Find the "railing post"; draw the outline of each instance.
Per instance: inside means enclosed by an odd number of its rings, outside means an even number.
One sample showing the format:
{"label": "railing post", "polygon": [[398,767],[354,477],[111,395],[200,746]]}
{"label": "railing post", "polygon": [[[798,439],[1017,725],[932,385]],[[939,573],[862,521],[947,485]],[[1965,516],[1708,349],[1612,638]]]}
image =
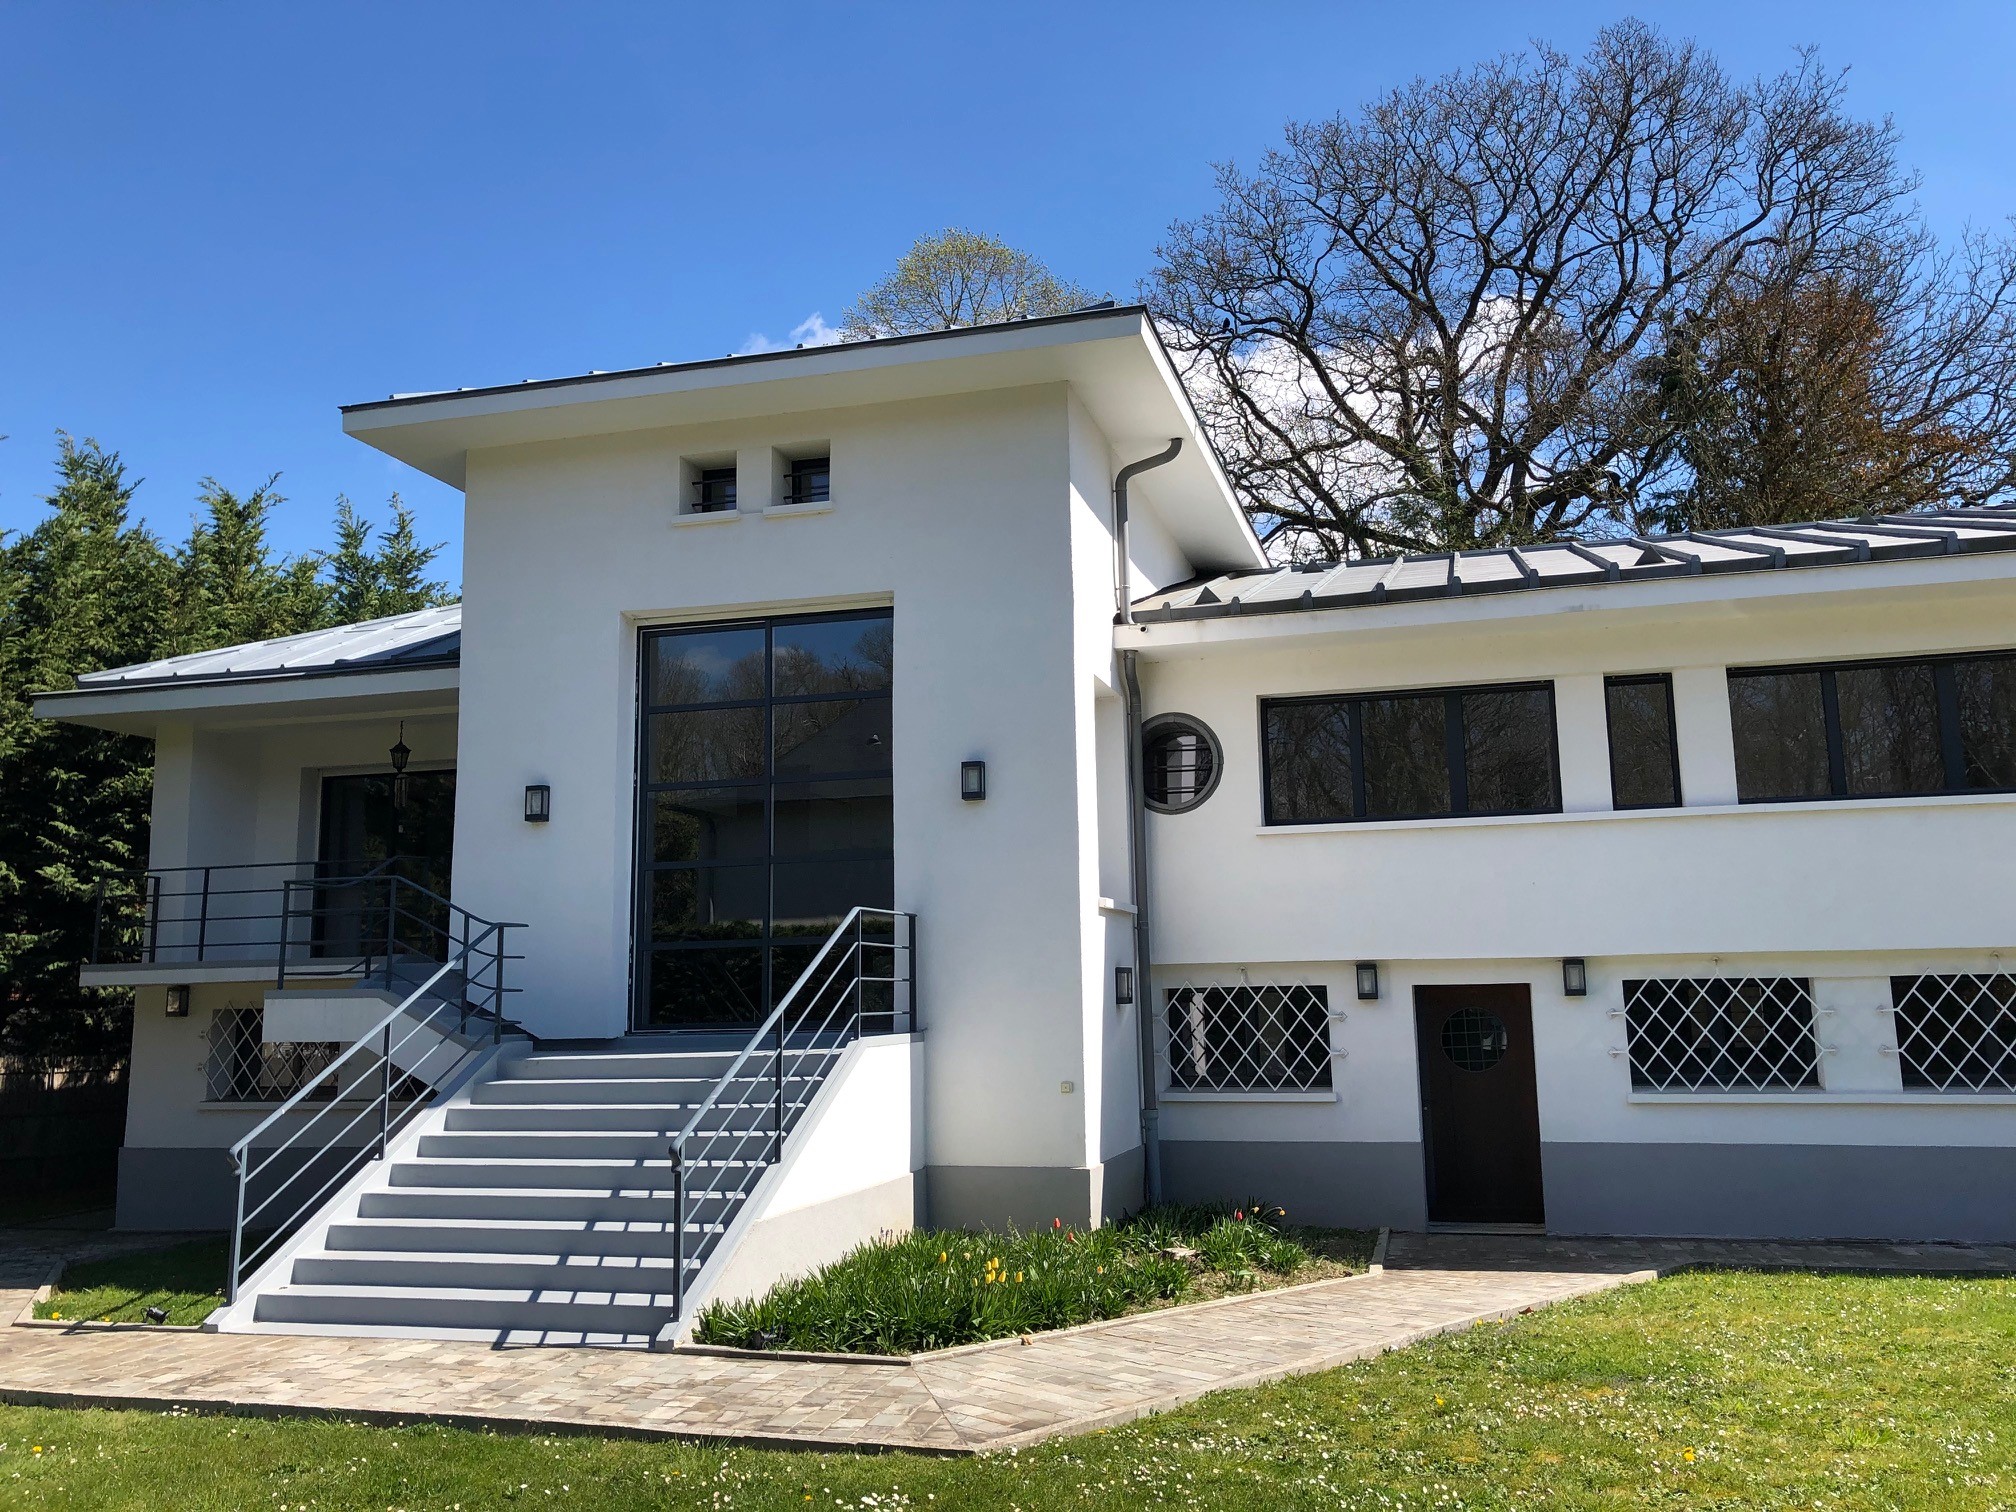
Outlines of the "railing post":
{"label": "railing post", "polygon": [[390,991],[393,981],[393,954],[396,942],[397,904],[398,878],[396,874],[387,874],[387,916],[385,974],[385,988]]}
{"label": "railing post", "polygon": [[102,931],[105,896],[105,875],[101,872],[97,877],[94,890],[94,907],[91,952],[91,963],[96,964],[102,963]]}
{"label": "railing post", "polygon": [[156,874],[148,873],[143,883],[143,892],[146,898],[147,921],[146,928],[147,937],[146,958],[150,965],[156,962],[158,954],[161,896],[161,878]]}
{"label": "railing post", "polygon": [[279,924],[279,942],[277,954],[276,990],[284,990],[286,985],[289,942],[291,931],[291,903],[295,879],[284,878],[281,885],[282,897],[282,906]]}
{"label": "railing post", "polygon": [[199,924],[196,955],[196,960],[201,963],[206,953],[208,910],[212,868],[206,865],[202,870],[202,880],[199,907]]}
{"label": "railing post", "polygon": [[682,1318],[685,1271],[685,1217],[683,1163],[683,1154],[680,1142],[675,1140],[671,1149],[671,1160],[674,1202],[674,1294],[675,1298],[674,1319]]}
{"label": "railing post", "polygon": [[781,1160],[784,1131],[784,1087],[785,1015],[779,1014],[776,1023],[775,1066],[774,1081],[774,1122],[772,1163]]}
{"label": "railing post", "polygon": [[853,969],[854,973],[853,994],[852,1033],[855,1037],[862,1033],[863,999],[865,984],[865,913],[857,912],[855,916],[856,938],[853,956]]}
{"label": "railing post", "polygon": [[245,1160],[234,1148],[230,1153],[236,1172],[236,1206],[231,1235],[226,1299],[227,1305],[235,1302],[241,1262],[247,1175]]}
{"label": "railing post", "polygon": [[907,1020],[904,1032],[915,1033],[918,1029],[917,1006],[917,988],[918,964],[916,940],[917,936],[917,916],[913,913],[907,913],[903,916],[906,922],[906,979],[908,1003]]}
{"label": "railing post", "polygon": [[499,925],[496,932],[496,958],[495,995],[493,1005],[493,1044],[501,1044],[505,999],[505,963],[507,951],[507,938],[505,926]]}
{"label": "railing post", "polygon": [[385,1159],[389,1129],[389,1110],[392,1085],[392,1064],[390,1060],[391,1030],[389,1020],[382,1031],[381,1050],[381,1088],[379,1104],[378,1159]]}

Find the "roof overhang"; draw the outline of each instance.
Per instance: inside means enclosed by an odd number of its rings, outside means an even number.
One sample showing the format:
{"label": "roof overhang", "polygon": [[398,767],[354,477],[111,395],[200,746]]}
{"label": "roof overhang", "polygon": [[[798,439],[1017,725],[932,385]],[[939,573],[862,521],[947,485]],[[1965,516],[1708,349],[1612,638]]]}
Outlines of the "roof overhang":
{"label": "roof overhang", "polygon": [[980,327],[478,389],[392,398],[342,409],[346,433],[458,489],[464,486],[471,451],[548,441],[716,423],[1062,382],[1068,384],[1124,462],[1162,449],[1172,436],[1186,442],[1178,458],[1137,485],[1200,570],[1252,570],[1266,561],[1144,307],[1131,306]]}
{"label": "roof overhang", "polygon": [[34,715],[117,733],[153,737],[163,724],[196,723],[225,729],[277,723],[295,724],[388,715],[410,718],[457,712],[460,666],[449,665],[397,670],[167,682],[143,686],[40,693],[33,696]]}
{"label": "roof overhang", "polygon": [[1383,604],[1116,625],[1116,646],[1154,660],[1329,643],[1533,633],[1601,634],[1610,625],[1645,624],[1662,619],[1700,625],[1705,615],[1731,619],[1774,615],[1855,595],[1858,608],[1929,600],[1950,606],[1965,602],[2006,609],[2016,602],[2016,552],[1908,558],[1791,571],[1686,575],[1486,594],[1397,600]]}

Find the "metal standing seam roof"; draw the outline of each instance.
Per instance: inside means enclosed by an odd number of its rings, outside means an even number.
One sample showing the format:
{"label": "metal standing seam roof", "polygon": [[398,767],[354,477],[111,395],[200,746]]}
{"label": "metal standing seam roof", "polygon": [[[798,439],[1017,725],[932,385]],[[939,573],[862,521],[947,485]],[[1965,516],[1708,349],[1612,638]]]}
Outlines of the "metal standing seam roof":
{"label": "metal standing seam roof", "polygon": [[172,685],[314,677],[459,664],[460,603],[311,632],[244,644],[78,675],[77,690],[99,692]]}
{"label": "metal standing seam roof", "polygon": [[1366,606],[1406,601],[1731,572],[1759,572],[2016,549],[2016,506],[1985,506],[1786,526],[1761,526],[1650,537],[1641,536],[1335,562],[1304,563],[1189,582],[1145,597],[1133,608],[1136,622],[1151,623]]}

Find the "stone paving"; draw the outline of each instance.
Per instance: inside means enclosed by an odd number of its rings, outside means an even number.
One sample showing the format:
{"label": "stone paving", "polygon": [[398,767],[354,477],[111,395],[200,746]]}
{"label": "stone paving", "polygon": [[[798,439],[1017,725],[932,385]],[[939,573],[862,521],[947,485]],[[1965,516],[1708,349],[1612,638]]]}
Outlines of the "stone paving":
{"label": "stone paving", "polygon": [[[0,1401],[340,1416],[386,1421],[427,1420],[510,1429],[570,1430],[822,1448],[880,1448],[956,1454],[1009,1448],[1128,1420],[1216,1391],[1331,1367],[1463,1327],[1693,1265],[1989,1273],[2016,1273],[2016,1247],[1752,1244],[1675,1241],[1559,1241],[1519,1235],[1393,1235],[1385,1272],[1159,1312],[1040,1337],[877,1364],[562,1348],[494,1348],[464,1341],[0,1328]],[[0,1236],[0,1319],[18,1315],[34,1282],[6,1261],[10,1245]]]}

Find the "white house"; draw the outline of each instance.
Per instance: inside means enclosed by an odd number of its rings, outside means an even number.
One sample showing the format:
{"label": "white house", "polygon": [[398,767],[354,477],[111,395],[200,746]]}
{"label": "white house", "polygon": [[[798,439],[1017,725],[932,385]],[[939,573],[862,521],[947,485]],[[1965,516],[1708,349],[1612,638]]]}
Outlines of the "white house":
{"label": "white house", "polygon": [[1274,570],[1246,524],[1144,311],[1112,307],[995,327],[386,400],[345,410],[349,434],[465,491],[465,597],[458,607],[83,677],[37,711],[157,742],[151,874],[110,883],[91,980],[138,992],[120,1223],[243,1230],[226,1328],[443,1330],[620,1339],[675,1337],[701,1298],[750,1291],[890,1226],[1096,1222],[1153,1198],[1269,1198],[1314,1223],[1529,1225],[1560,1233],[2016,1239],[2016,931],[2006,854],[2016,834],[2016,514],[1997,509]]}

